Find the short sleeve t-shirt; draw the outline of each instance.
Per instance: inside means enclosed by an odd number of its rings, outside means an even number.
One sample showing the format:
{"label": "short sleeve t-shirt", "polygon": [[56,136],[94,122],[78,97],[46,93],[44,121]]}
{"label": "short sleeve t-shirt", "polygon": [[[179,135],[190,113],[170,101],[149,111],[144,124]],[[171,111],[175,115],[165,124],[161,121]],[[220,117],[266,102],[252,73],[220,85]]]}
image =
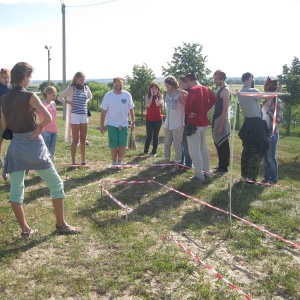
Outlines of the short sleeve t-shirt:
{"label": "short sleeve t-shirt", "polygon": [[117,127],[121,126],[124,127],[128,126],[128,115],[129,109],[133,109],[134,108],[134,104],[130,93],[126,91],[123,90],[121,94],[119,95],[114,93],[114,91],[109,91],[111,92],[106,93],[100,106],[100,108],[107,111],[107,125]]}
{"label": "short sleeve t-shirt", "polygon": [[[55,101],[52,101],[49,103],[45,100],[42,101],[43,104],[49,112],[50,113],[52,117],[52,121],[48,124],[45,126],[43,130],[46,131],[53,133],[56,133],[57,131],[56,118],[57,111],[56,110],[56,105]],[[40,113],[38,113],[40,122],[42,122],[44,118],[42,114]]]}

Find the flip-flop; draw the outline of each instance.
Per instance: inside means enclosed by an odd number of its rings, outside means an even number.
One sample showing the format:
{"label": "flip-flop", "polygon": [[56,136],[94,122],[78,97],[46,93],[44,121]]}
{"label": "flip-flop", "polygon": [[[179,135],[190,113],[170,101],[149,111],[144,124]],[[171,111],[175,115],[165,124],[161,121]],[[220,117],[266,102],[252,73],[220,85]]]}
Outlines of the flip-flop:
{"label": "flip-flop", "polygon": [[64,225],[60,227],[56,225],[56,233],[60,235],[69,235],[78,234],[82,232],[82,229],[79,227],[75,227],[70,225],[66,223]]}

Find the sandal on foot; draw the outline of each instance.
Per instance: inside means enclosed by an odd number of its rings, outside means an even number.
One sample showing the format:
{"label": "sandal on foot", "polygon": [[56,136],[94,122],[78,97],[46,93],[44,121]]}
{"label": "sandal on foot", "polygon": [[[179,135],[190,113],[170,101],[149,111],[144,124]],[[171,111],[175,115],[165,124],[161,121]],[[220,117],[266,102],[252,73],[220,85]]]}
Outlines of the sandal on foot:
{"label": "sandal on foot", "polygon": [[82,229],[79,227],[75,227],[65,223],[62,227],[56,225],[56,233],[60,235],[69,235],[78,234],[82,232]]}
{"label": "sandal on foot", "polygon": [[37,229],[33,229],[29,228],[28,231],[24,232],[21,232],[21,236],[23,239],[27,239],[32,235],[38,232],[38,231]]}

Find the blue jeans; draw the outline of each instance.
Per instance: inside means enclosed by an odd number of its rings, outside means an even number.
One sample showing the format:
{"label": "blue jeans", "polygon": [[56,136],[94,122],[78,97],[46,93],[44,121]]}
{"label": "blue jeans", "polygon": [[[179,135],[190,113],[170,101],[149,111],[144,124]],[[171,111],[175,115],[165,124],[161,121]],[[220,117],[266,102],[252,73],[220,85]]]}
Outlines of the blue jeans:
{"label": "blue jeans", "polygon": [[185,134],[183,134],[182,143],[182,159],[180,164],[187,166],[187,167],[192,168],[192,160],[189,154],[188,144],[187,142],[187,138]]}
{"label": "blue jeans", "polygon": [[56,144],[57,137],[57,133],[52,133],[47,131],[43,131],[42,134],[42,136],[47,147],[49,151],[51,156],[52,162],[54,162],[54,155]]}
{"label": "blue jeans", "polygon": [[278,165],[276,157],[276,153],[277,143],[279,138],[279,134],[278,132],[273,135],[273,137],[270,133],[269,138],[269,146],[268,150],[263,157],[264,169],[264,179],[268,180],[272,179],[270,180],[277,182],[278,180]]}

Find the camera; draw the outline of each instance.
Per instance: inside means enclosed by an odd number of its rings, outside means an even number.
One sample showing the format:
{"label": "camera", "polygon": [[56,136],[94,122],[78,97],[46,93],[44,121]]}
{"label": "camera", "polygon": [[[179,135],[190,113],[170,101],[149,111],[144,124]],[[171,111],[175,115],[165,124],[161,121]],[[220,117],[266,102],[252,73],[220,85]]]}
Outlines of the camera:
{"label": "camera", "polygon": [[13,134],[12,130],[8,129],[10,128],[5,128],[2,134],[2,138],[7,140],[11,140],[13,138]]}

